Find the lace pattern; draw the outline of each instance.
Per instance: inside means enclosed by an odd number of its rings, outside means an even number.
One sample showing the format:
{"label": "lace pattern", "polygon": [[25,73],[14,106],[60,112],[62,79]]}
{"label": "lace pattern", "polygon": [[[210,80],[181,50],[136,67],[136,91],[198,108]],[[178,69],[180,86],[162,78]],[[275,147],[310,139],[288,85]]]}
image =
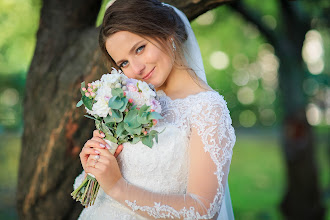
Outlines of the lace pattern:
{"label": "lace pattern", "polygon": [[[201,216],[192,206],[188,210],[184,208],[178,211],[167,205],[162,205],[156,202],[154,207],[142,206],[137,205],[136,201],[132,201],[125,200],[126,204],[131,207],[133,211],[139,210],[148,212],[149,215],[155,218],[180,218],[181,216],[187,219],[208,219],[213,217],[218,212],[219,212],[224,195],[224,184],[223,180],[225,173],[223,167],[230,164],[232,155],[232,149],[236,140],[234,130],[231,125],[232,123],[226,103],[222,96],[213,91],[202,92],[197,94],[188,96],[184,99],[171,100],[163,91],[159,91],[158,94],[160,96],[159,100],[165,108],[163,114],[164,119],[162,123],[171,123],[185,131],[189,136],[189,132],[193,126],[198,130],[198,134],[202,139],[204,146],[204,150],[209,153],[213,161],[216,165],[217,171],[214,173],[217,177],[219,184],[216,195],[208,210],[206,215]],[[226,143],[221,143],[224,139]],[[226,172],[229,173],[229,168]]]}
{"label": "lace pattern", "polygon": [[[166,194],[176,194],[185,195],[187,189],[189,164],[189,141],[192,129],[196,130],[202,141],[204,151],[209,153],[212,160],[216,167],[214,174],[217,178],[218,186],[216,193],[207,210],[204,214],[200,213],[193,207],[188,206],[178,210],[165,203],[158,202],[154,202],[152,206],[147,206],[137,199],[131,201],[127,199],[122,202],[125,204],[120,204],[102,191],[101,189],[96,200],[95,205],[83,210],[79,219],[146,219],[137,214],[142,211],[152,218],[209,219],[213,217],[219,212],[224,195],[224,191],[227,180],[232,153],[232,149],[236,140],[234,130],[231,125],[232,122],[224,98],[214,91],[208,91],[189,96],[183,99],[178,99],[172,100],[161,90],[157,92],[159,100],[162,106],[162,118],[154,129],[161,131],[165,126],[165,130],[159,137],[159,143],[154,145],[152,149],[147,148],[141,142],[134,145],[125,142],[123,150],[117,159],[124,178],[128,183],[138,186],[151,192]],[[78,175],[75,186],[79,184],[83,177]]]}

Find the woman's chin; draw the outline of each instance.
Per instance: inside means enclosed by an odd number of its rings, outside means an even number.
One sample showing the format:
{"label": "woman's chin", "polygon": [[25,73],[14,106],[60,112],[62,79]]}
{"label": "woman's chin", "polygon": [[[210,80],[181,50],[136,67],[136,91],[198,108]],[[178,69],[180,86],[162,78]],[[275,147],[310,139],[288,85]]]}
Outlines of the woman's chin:
{"label": "woman's chin", "polygon": [[153,85],[155,89],[159,89],[162,85],[162,83],[151,81],[152,82],[147,82]]}

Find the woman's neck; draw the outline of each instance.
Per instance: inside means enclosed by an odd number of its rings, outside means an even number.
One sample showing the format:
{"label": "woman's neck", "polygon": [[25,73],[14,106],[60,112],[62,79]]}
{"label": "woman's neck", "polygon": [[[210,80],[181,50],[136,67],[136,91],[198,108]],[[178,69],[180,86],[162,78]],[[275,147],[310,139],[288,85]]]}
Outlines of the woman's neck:
{"label": "woman's neck", "polygon": [[163,90],[171,99],[184,98],[189,95],[197,93],[206,90],[203,85],[202,81],[200,86],[195,82],[199,79],[194,80],[192,75],[189,73],[187,69],[181,69],[175,68],[169,75],[167,79],[163,85],[160,87],[156,89],[159,90]]}

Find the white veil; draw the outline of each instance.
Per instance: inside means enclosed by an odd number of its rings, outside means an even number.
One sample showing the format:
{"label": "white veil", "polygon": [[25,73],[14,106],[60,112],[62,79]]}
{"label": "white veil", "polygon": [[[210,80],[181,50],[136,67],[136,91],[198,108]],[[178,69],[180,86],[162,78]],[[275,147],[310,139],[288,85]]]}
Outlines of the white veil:
{"label": "white veil", "polygon": [[[194,70],[198,77],[207,83],[203,62],[199,46],[189,21],[184,13],[175,7],[171,5],[163,3],[165,6],[172,7],[175,11],[180,17],[184,23],[185,27],[188,37],[187,41],[184,44],[184,54],[189,66]],[[225,195],[218,218],[218,220],[230,220],[234,219],[233,209],[232,207],[230,194],[229,190],[228,181],[227,182],[225,191]]]}
{"label": "white veil", "polygon": [[[162,4],[173,8],[180,17],[184,23],[188,38],[184,44],[184,54],[190,68],[192,68],[197,75],[202,80],[207,83],[203,62],[199,46],[194,33],[192,29],[189,21],[184,13],[175,7],[166,3],[162,3]],[[218,220],[233,220],[234,216],[232,207],[230,194],[229,190],[228,181],[227,181],[225,189],[225,196],[218,216]],[[115,0],[110,0],[106,6],[106,8],[111,6]]]}

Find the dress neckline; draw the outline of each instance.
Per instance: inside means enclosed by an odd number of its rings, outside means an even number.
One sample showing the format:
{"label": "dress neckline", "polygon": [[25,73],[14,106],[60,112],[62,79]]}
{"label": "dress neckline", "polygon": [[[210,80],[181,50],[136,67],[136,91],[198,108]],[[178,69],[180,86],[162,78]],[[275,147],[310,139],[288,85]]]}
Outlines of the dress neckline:
{"label": "dress neckline", "polygon": [[156,92],[158,97],[165,97],[172,102],[177,102],[187,100],[194,97],[198,96],[205,93],[213,93],[217,91],[214,90],[209,90],[203,91],[193,94],[191,94],[183,98],[181,98],[173,99],[166,95],[166,94],[163,90],[159,90],[157,91]]}

